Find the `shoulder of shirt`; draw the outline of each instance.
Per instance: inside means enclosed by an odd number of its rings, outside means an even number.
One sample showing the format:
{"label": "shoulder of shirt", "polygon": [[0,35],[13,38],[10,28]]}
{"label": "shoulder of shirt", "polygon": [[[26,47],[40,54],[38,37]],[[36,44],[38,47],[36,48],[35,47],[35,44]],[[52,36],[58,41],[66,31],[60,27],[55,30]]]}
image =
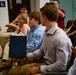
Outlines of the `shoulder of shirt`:
{"label": "shoulder of shirt", "polygon": [[37,30],[40,31],[44,31],[45,30],[42,26],[38,26]]}

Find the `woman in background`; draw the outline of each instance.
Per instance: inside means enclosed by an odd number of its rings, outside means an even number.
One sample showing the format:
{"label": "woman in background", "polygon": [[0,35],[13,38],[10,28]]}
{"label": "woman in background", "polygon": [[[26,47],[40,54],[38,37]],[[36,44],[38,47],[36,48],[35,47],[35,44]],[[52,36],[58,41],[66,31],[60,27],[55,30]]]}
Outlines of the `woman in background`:
{"label": "woman in background", "polygon": [[[18,17],[18,25],[17,27],[14,23],[12,26],[13,27],[15,27],[15,32],[11,33],[9,33],[9,37],[5,38],[7,37],[0,37],[0,43],[2,47],[2,54],[5,53],[4,50],[4,48],[6,44],[7,43],[10,36],[11,35],[23,35],[21,36],[26,35],[27,35],[27,34],[30,30],[30,28],[27,23],[28,19],[27,21],[27,15],[25,14],[20,14]],[[6,33],[5,35],[7,35]]]}
{"label": "woman in background", "polygon": [[68,28],[66,32],[69,37],[71,40],[74,47],[75,47],[76,42],[75,38],[76,40],[75,34],[76,36],[76,19],[75,19],[72,25]]}
{"label": "woman in background", "polygon": [[[10,28],[11,31],[14,31],[16,26],[18,26],[18,18],[20,14],[24,14],[27,15],[28,11],[28,6],[23,4],[22,4],[20,9],[20,13],[15,19],[15,20],[10,23],[5,25],[7,27],[9,27],[8,31],[7,29],[8,33]],[[15,24],[15,26],[12,25]]]}
{"label": "woman in background", "polygon": [[20,14],[18,17],[18,25],[15,30],[15,33],[18,35],[25,35],[25,37],[30,30],[30,28],[27,23],[28,19],[27,21],[27,15],[25,14]]}

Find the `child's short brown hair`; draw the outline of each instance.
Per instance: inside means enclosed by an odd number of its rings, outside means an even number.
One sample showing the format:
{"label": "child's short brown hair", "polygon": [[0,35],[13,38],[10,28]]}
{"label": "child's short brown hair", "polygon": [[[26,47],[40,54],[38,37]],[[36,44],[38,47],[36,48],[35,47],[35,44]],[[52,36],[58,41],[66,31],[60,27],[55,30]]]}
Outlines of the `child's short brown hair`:
{"label": "child's short brown hair", "polygon": [[41,23],[40,20],[40,12],[38,11],[33,11],[35,12],[31,12],[27,15],[32,18],[34,18],[37,22],[39,19],[39,25]]}

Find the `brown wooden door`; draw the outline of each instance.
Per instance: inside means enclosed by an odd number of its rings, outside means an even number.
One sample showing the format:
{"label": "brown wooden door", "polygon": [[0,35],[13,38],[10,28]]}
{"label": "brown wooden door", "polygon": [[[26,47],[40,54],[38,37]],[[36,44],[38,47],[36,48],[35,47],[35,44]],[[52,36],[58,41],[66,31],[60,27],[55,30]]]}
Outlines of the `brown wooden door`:
{"label": "brown wooden door", "polygon": [[8,4],[8,10],[9,18],[9,22],[11,22],[17,17],[20,12],[20,8],[22,7],[19,7],[23,4],[26,4],[28,7],[28,14],[30,11],[30,0],[7,0]]}

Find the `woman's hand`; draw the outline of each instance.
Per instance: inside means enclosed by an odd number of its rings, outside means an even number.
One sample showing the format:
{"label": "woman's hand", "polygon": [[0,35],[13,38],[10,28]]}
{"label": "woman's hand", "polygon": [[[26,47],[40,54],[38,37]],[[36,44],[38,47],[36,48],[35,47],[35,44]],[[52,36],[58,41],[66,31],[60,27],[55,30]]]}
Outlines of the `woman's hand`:
{"label": "woman's hand", "polygon": [[70,33],[69,32],[68,36],[72,36],[74,34]]}

